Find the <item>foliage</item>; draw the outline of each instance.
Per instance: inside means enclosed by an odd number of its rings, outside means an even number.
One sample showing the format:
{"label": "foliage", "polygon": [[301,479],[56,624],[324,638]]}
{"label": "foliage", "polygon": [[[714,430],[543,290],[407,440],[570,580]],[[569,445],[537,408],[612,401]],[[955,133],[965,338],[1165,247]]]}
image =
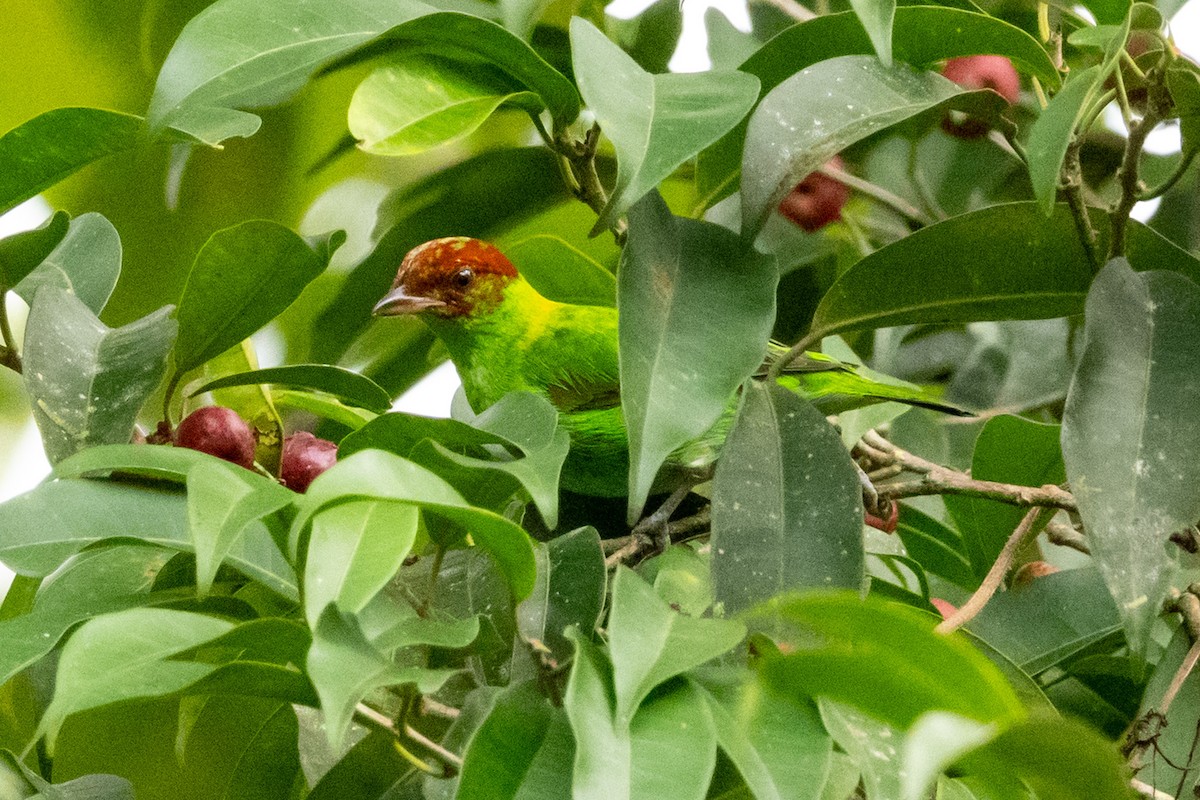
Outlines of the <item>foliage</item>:
{"label": "foliage", "polygon": [[[41,194],[60,210],[40,228],[0,240],[0,410],[28,403],[55,471],[43,484],[0,505],[0,563],[17,574],[0,607],[0,796],[74,798],[807,798],[814,800],[1192,797],[1197,789],[1200,500],[1195,454],[1200,448],[1200,235],[1193,155],[1200,146],[1200,68],[1176,51],[1164,23],[1177,4],[1086,1],[1082,7],[822,1],[820,16],[787,0],[754,7],[751,34],[708,15],[712,72],[666,73],[681,11],[665,0],[626,23],[585,2],[322,0],[99,4],[18,2],[7,8],[0,49],[62,75],[61,85],[0,87],[0,212]],[[630,443],[629,502],[559,491],[571,440],[551,397],[512,393],[487,410],[457,402],[451,420],[388,410],[447,354],[420,321],[370,318],[409,248],[449,234],[491,238],[546,297],[620,308],[621,394]],[[254,471],[169,443],[175,423],[198,405],[232,407],[258,433]],[[924,386],[888,396],[977,412],[964,420],[856,390],[879,372],[833,373],[817,406],[797,394],[793,359],[814,348]],[[722,457],[669,523],[653,515],[672,454],[719,429]],[[808,234],[775,213],[782,199],[816,169],[854,190],[831,224]],[[338,460],[301,495],[278,482],[283,434],[302,426],[339,443]],[[1004,55],[1022,75],[1021,102],[960,87],[937,72],[946,58]],[[1168,158],[1143,152],[1148,133],[1178,124],[1184,151]],[[278,335],[285,357],[260,370],[255,344],[264,328]],[[989,132],[961,139],[940,123],[966,115]],[[1148,225],[1129,217],[1136,201],[1162,198]],[[1126,132],[1103,129],[1108,107],[1122,114]]]}

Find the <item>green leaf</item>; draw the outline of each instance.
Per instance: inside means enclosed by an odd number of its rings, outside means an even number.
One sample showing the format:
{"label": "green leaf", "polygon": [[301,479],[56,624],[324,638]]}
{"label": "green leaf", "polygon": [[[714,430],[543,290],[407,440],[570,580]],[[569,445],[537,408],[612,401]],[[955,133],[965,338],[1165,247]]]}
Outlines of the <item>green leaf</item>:
{"label": "green leaf", "polygon": [[183,447],[116,444],[88,448],[54,465],[54,475],[59,478],[106,476],[114,472],[134,474],[182,484],[192,471],[202,466],[215,466],[241,478],[246,482],[253,482],[260,486],[275,483],[269,479],[233,464],[198,451]]}
{"label": "green leaf", "polygon": [[167,358],[178,328],[167,307],[118,329],[106,327],[79,298],[62,289],[48,285],[39,291],[31,307],[26,329],[24,377],[48,459],[53,463],[92,445],[129,442],[139,409],[161,381],[165,371]]}
{"label": "green leaf", "polygon": [[1200,423],[1191,411],[1200,400],[1200,352],[1190,343],[1200,321],[1200,288],[1178,274],[1157,271],[1135,274],[1124,259],[1114,259],[1100,272],[1088,296],[1084,342],[1063,415],[1062,443],[1066,471],[1088,535],[1089,546],[1121,613],[1131,648],[1143,654],[1149,644],[1152,625],[1171,586],[1177,553],[1168,536],[1200,520],[1200,499],[1191,488],[1200,480],[1200,464],[1193,456],[1200,444]]}
{"label": "green leaf", "polygon": [[[644,800],[663,797],[702,800],[708,787],[716,756],[716,733],[703,698],[688,684],[678,684],[672,690],[659,694],[642,706],[632,720],[623,723],[614,717],[612,674],[608,662],[595,647],[573,630],[570,634],[577,648],[563,702],[576,742],[572,795],[577,800],[609,800],[616,797]],[[675,747],[681,730],[688,731],[688,748]],[[671,758],[661,758],[662,752],[671,752]]]}
{"label": "green leaf", "polygon": [[904,546],[906,552],[916,560],[925,571],[946,579],[965,589],[973,589],[977,583],[960,533],[907,504],[901,504],[898,523],[896,532]]}
{"label": "green leaf", "polygon": [[760,611],[795,627],[785,640],[796,649],[786,655],[767,655],[759,670],[767,684],[790,696],[825,697],[854,707],[894,727],[908,728],[919,715],[932,710],[944,710],[984,722],[1011,722],[1025,716],[1020,701],[997,668],[964,638],[934,633],[934,616],[910,608],[871,597],[864,601],[850,592],[809,594],[780,599],[762,607]]}
{"label": "green leaf", "polygon": [[929,111],[953,109],[970,112],[975,117],[997,116],[1007,103],[992,91],[964,92],[958,85],[935,73],[919,71],[901,63],[887,69],[873,56],[841,56],[806,67],[771,90],[750,117],[742,161],[741,199],[743,240],[752,241],[786,194],[804,178],[845,148],[883,129]]}
{"label": "green leaf", "polygon": [[[976,441],[970,474],[974,479],[1023,486],[1038,487],[1063,483],[1066,477],[1062,461],[1059,426],[1041,424],[1015,416],[1001,415],[988,420]],[[943,498],[948,511],[962,533],[963,544],[977,578],[981,581],[1028,510],[989,500],[950,495]]]}
{"label": "green leaf", "polygon": [[746,631],[742,623],[731,620],[691,618],[676,612],[656,594],[651,586],[629,569],[619,567],[613,583],[613,599],[607,627],[613,666],[613,684],[615,688],[615,722],[620,727],[628,725],[641,704],[655,687],[730,650],[744,638]]}
{"label": "green leaf", "polygon": [[[919,67],[931,67],[940,60],[967,55],[996,54],[1010,58],[1018,69],[1032,75],[1052,90],[1060,86],[1060,75],[1041,44],[1028,33],[1000,19],[977,11],[933,5],[903,6],[896,7],[891,40],[894,59]],[[849,12],[822,16],[784,29],[746,59],[739,69],[760,78],[763,96],[798,71],[822,61],[845,55],[870,55],[876,50],[856,14]],[[741,124],[699,155],[696,180],[700,211],[736,190],[747,126]]]}
{"label": "green leaf", "polygon": [[326,509],[313,518],[311,535],[308,546],[304,579],[306,617],[314,628],[322,611],[330,603],[346,613],[357,614],[396,575],[411,549],[416,537],[418,525],[418,511],[415,506],[383,501],[352,501]]}
{"label": "green leaf", "polygon": [[[1080,568],[1046,575],[1017,590],[997,594],[969,625],[969,630],[1010,659],[1023,670],[1035,675],[1051,667],[1056,666],[1121,630],[1120,618],[1099,572],[1093,568]],[[1027,624],[1029,619],[1038,619],[1038,625]]]}
{"label": "green leaf", "polygon": [[1070,140],[1098,81],[1103,78],[1099,67],[1094,67],[1078,72],[1072,72],[1061,91],[1054,96],[1032,125],[1026,145],[1027,162],[1035,198],[1044,215],[1050,216],[1053,212],[1061,170]]}
{"label": "green leaf", "polygon": [[[1166,717],[1156,729],[1154,748],[1159,757],[1150,756],[1150,767],[1141,773],[1143,779],[1161,791],[1187,798],[1187,790],[1195,791],[1195,787],[1200,785],[1200,777],[1191,771],[1187,779],[1175,765],[1188,765],[1194,753],[1192,745],[1200,719],[1200,672],[1193,668],[1188,673],[1166,713]],[[1150,719],[1160,705],[1171,683],[1185,662],[1193,646],[1185,626],[1180,626],[1176,631],[1146,686],[1138,712],[1139,719]],[[1181,786],[1185,789],[1181,794],[1176,790]]]}
{"label": "green leaf", "polygon": [[904,800],[923,800],[929,796],[929,790],[943,772],[963,755],[991,741],[997,735],[995,727],[949,713],[934,711],[921,716],[907,733],[903,743],[902,783]]}
{"label": "green leaf", "polygon": [[165,695],[181,690],[212,671],[212,664],[170,660],[178,653],[230,631],[232,623],[201,614],[152,608],[136,608],[95,617],[79,628],[62,649],[57,671],[54,695],[39,725],[39,735],[45,735],[51,749],[63,721],[71,714],[124,700]]}
{"label": "green leaf", "polygon": [[234,346],[277,316],[293,302],[308,283],[325,269],[333,253],[346,239],[341,231],[308,241],[278,223],[259,220],[246,222],[216,232],[200,250],[188,276],[178,307],[179,334],[174,353],[175,371],[183,374]]}
{"label": "green leaf", "polygon": [[802,588],[862,588],[864,572],[861,487],[849,455],[825,417],[806,402],[780,387],[751,382],[744,389],[743,405],[727,441],[714,478],[712,517],[713,573],[717,604],[727,614],[736,614],[783,591]]}
{"label": "green leaf", "polygon": [[816,800],[822,797],[821,791],[831,759],[831,740],[811,707],[773,693],[759,682],[748,680],[710,680],[707,675],[692,679],[691,683],[706,702],[714,724],[719,745],[733,763],[757,800]]}
{"label": "green leaf", "polygon": [[1200,147],[1200,74],[1183,66],[1174,65],[1167,69],[1167,83],[1179,120],[1183,154],[1193,152]]}
{"label": "green leaf", "polygon": [[554,234],[540,233],[509,242],[509,237],[498,237],[496,244],[509,258],[524,278],[541,294],[558,302],[582,305],[614,306],[616,298],[616,279],[611,272],[587,254]]}
{"label": "green leaf", "polygon": [[584,527],[554,538],[547,543],[536,545],[537,581],[531,594],[516,607],[517,626],[522,636],[546,645],[562,664],[571,654],[571,645],[564,635],[566,629],[574,624],[586,636],[595,630],[603,607],[607,577],[599,538],[594,528]]}
{"label": "green leaf", "polygon": [[389,410],[392,400],[388,393],[371,379],[351,370],[339,366],[322,364],[298,364],[278,367],[261,369],[224,376],[206,383],[191,392],[191,396],[227,387],[263,384],[277,384],[323,392],[358,407],[380,414]]}
{"label": "green leaf", "polygon": [[898,737],[895,728],[874,718],[852,706],[820,698],[818,705],[824,726],[840,749],[846,753],[860,773],[866,796],[870,798],[900,798],[903,765],[899,756]]}
{"label": "green leaf", "polygon": [[[235,109],[276,105],[295,93],[327,63],[351,61],[399,47],[495,64],[543,98],[557,126],[565,126],[578,115],[579,99],[571,83],[537,56],[529,46],[493,22],[457,12],[442,12],[417,1],[344,0],[332,14],[323,1],[303,0],[282,9],[266,8],[252,0],[225,0],[208,7],[190,21],[176,41],[161,69],[147,116],[153,131],[173,128],[198,141],[215,146],[230,136],[251,136],[262,122],[257,116]],[[240,31],[236,44],[228,39],[229,30]]]}
{"label": "green leaf", "polygon": [[589,22],[577,17],[571,21],[573,67],[582,95],[617,152],[618,175],[609,200],[592,231],[593,235],[613,226],[626,211],[679,167],[736,125],[752,107],[758,91],[758,81],[752,76],[734,71],[651,75]]}
{"label": "green leaf", "polygon": [[729,408],[734,391],[761,363],[773,320],[777,274],[772,258],[744,254],[735,235],[716,225],[674,217],[655,192],[631,209],[629,237],[622,258],[618,288],[621,390],[622,407],[630,441],[629,517],[636,520],[663,462],[682,445],[693,443],[701,451],[695,459],[710,462],[721,434],[708,431]]}
{"label": "green leaf", "polygon": [[107,155],[132,149],[140,142],[143,122],[141,117],[94,108],[56,108],[33,118],[0,136],[0,215]]}
{"label": "green leaf", "polygon": [[489,714],[471,738],[463,754],[463,767],[455,797],[459,800],[489,800],[498,797],[562,797],[571,780],[570,766],[574,756],[574,744],[564,713],[549,703],[539,690],[535,681],[512,684],[497,696]]}
{"label": "green leaf", "polygon": [[6,291],[16,285],[46,259],[49,254],[57,247],[69,230],[70,215],[63,211],[56,211],[52,217],[36,229],[25,231],[0,239],[0,292]]}
{"label": "green leaf", "polygon": [[543,107],[537,95],[514,87],[496,72],[481,66],[470,67],[436,57],[421,55],[396,55],[373,71],[355,90],[348,112],[349,131],[360,141],[360,148],[375,155],[394,156],[412,155],[458,140],[472,133],[502,105],[517,105],[536,115]]}
{"label": "green leaf", "polygon": [[893,23],[896,12],[896,0],[850,0],[851,7],[868,35],[881,63],[887,67],[892,67],[892,53],[893,49],[892,36]]}
{"label": "green leaf", "polygon": [[412,666],[398,666],[368,640],[354,618],[341,614],[331,605],[324,610],[313,632],[313,641],[306,660],[307,672],[318,694],[325,717],[325,730],[331,746],[337,746],[343,740],[356,706],[367,694],[380,687],[415,684],[420,692],[434,692],[454,673],[449,670],[436,670]]}
{"label": "green leaf", "polygon": [[191,796],[197,800],[224,800],[228,798],[287,797],[300,776],[300,753],[296,744],[300,726],[292,705],[275,700],[229,694],[206,697],[192,719],[181,757],[182,766],[181,785],[190,787]]}
{"label": "green leaf", "polygon": [[[843,273],[823,297],[814,316],[809,338],[841,332],[917,323],[945,323],[1011,319],[1045,319],[1081,313],[1093,271],[1079,240],[1068,208],[1060,204],[1048,221],[1032,202],[992,206],[924,228],[874,252]],[[1128,259],[1137,269],[1168,269],[1200,280],[1200,261],[1142,224],[1129,221]],[[1098,211],[1093,218],[1100,233],[1098,250],[1107,247],[1107,223]],[[887,293],[878,292],[880,286],[889,286]]]}
{"label": "green leaf", "polygon": [[27,303],[32,304],[36,291],[44,285],[52,285],[74,293],[94,314],[99,314],[111,296],[121,271],[122,245],[117,231],[106,218],[96,213],[86,213],[72,220],[65,235],[34,269],[20,279],[13,288]]}
{"label": "green leaf", "polygon": [[447,483],[421,466],[400,457],[378,450],[366,450],[340,460],[315,480],[304,497],[301,512],[293,524],[289,537],[289,548],[294,554],[299,547],[301,536],[316,512],[330,505],[356,499],[387,500],[413,504],[465,527],[470,533],[476,545],[488,552],[496,561],[516,598],[523,599],[532,589],[535,577],[534,558],[529,538],[521,528],[498,514],[471,506]]}
{"label": "green leaf", "polygon": [[155,548],[130,546],[87,551],[71,560],[40,588],[35,604],[29,612],[8,620],[0,621],[0,684],[6,683],[11,677],[35,662],[58,645],[59,640],[73,626],[96,615],[144,604],[156,571],[166,560],[165,552]]}
{"label": "green leaf", "polygon": [[389,732],[377,729],[371,731],[351,748],[342,758],[320,777],[307,796],[307,800],[382,800],[396,784],[413,773],[414,768],[398,751],[394,745],[395,739]]}

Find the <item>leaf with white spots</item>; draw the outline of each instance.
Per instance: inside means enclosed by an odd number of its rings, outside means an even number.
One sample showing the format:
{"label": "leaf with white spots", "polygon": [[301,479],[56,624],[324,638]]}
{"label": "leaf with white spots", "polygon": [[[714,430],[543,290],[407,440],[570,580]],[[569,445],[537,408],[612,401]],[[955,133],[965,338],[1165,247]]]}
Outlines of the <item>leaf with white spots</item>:
{"label": "leaf with white spots", "polygon": [[78,297],[56,286],[48,285],[38,290],[31,307],[26,330],[24,379],[48,458],[53,464],[91,445],[129,443],[137,413],[164,376],[167,357],[178,329],[168,306],[120,328],[109,328],[100,321]]}
{"label": "leaf with white spots", "polygon": [[864,563],[861,489],[855,469],[835,430],[812,405],[779,386],[751,383],[746,386],[744,402],[727,441],[714,478],[712,501],[712,564],[716,601],[727,615],[740,612],[784,591],[812,588],[862,588]]}
{"label": "leaf with white spots", "polygon": [[735,390],[762,362],[774,316],[777,271],[773,259],[742,250],[735,234],[719,226],[673,216],[657,193],[649,194],[629,211],[629,239],[622,255],[618,278],[621,398],[630,441],[629,511],[633,518],[641,510],[661,465],[682,446],[703,437],[718,441],[722,434],[710,430],[730,407]]}
{"label": "leaf with white spots", "polygon": [[1177,564],[1177,547],[1168,541],[1171,534],[1200,520],[1200,458],[1200,415],[1200,350],[1195,344],[1200,325],[1200,287],[1180,274],[1162,271],[1133,272],[1124,259],[1114,259],[1099,273],[1087,297],[1083,350],[1070,388],[1063,417],[1062,442],[1066,471],[1087,532],[1089,546],[1120,611],[1131,648],[1143,653],[1150,642],[1151,627],[1169,590]]}

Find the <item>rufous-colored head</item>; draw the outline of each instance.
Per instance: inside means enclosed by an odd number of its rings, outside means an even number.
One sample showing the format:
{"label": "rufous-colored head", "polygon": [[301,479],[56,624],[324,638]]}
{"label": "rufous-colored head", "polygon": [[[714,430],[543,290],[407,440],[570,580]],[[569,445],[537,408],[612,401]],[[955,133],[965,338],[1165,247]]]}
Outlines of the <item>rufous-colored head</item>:
{"label": "rufous-colored head", "polygon": [[373,308],[375,316],[393,316],[428,311],[439,316],[450,318],[470,315],[481,309],[493,307],[502,299],[505,286],[517,277],[517,271],[510,261],[495,247],[487,242],[467,237],[446,237],[427,242],[411,250],[403,260],[391,289]]}

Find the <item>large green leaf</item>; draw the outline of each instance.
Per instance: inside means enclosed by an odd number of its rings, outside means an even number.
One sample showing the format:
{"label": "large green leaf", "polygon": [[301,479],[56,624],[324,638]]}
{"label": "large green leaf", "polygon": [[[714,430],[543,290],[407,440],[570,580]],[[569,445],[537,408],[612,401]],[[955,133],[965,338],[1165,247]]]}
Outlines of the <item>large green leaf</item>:
{"label": "large green leaf", "polygon": [[[313,482],[304,498],[301,510],[289,533],[289,549],[294,553],[300,549],[303,535],[317,512],[331,505],[358,499],[373,499],[413,504],[464,527],[477,545],[486,551],[496,560],[516,598],[523,599],[532,589],[535,577],[535,567],[532,548],[528,536],[520,527],[498,514],[469,505],[455,489],[430,471],[408,460],[384,451],[368,449],[342,459]],[[454,541],[443,541],[447,546]]]}
{"label": "large green leaf", "polygon": [[137,116],[94,108],[59,108],[45,112],[0,136],[0,215],[71,175],[83,167],[108,155],[132,149],[140,142],[144,119]]}
{"label": "large green leaf", "polygon": [[725,676],[701,676],[691,681],[706,702],[714,723],[719,745],[734,764],[757,800],[816,800],[823,797],[822,789],[831,758],[832,743],[811,706],[781,696],[738,672],[734,681]]}
{"label": "large green leaf", "polygon": [[1200,321],[1200,287],[1178,274],[1157,271],[1135,274],[1124,259],[1115,259],[1101,271],[1088,295],[1083,347],[1063,414],[1062,442],[1066,471],[1088,535],[1089,546],[1121,613],[1131,648],[1143,653],[1150,642],[1151,626],[1170,587],[1178,558],[1167,537],[1200,520],[1200,499],[1192,488],[1200,481],[1200,464],[1193,456],[1200,444],[1200,422],[1193,412],[1200,399],[1200,351],[1193,344]]}
{"label": "large green leaf", "polygon": [[1085,104],[1091,98],[1098,79],[1101,75],[1099,67],[1094,67],[1078,72],[1073,72],[1059,93],[1055,95],[1032,125],[1026,147],[1031,183],[1039,206],[1048,217],[1053,211],[1061,170],[1068,146],[1083,113]]}
{"label": "large green leaf", "polygon": [[[622,257],[618,283],[621,395],[630,444],[629,511],[632,519],[640,512],[662,463],[677,449],[705,434],[729,407],[736,388],[760,365],[773,322],[777,273],[773,260],[757,254],[746,256],[741,250],[736,236],[720,226],[674,217],[654,192],[631,209],[629,238]],[[699,445],[720,445],[706,440]]]}
{"label": "large green leaf", "polygon": [[579,17],[571,21],[573,66],[581,93],[617,152],[618,176],[608,202],[594,228],[593,234],[613,226],[629,208],[679,167],[736,125],[753,106],[759,83],[753,76],[734,71],[651,75],[591,24]]}
{"label": "large green leaf", "polygon": [[13,288],[27,275],[31,272],[57,247],[69,230],[70,217],[65,211],[56,211],[53,216],[40,226],[34,229],[25,231],[0,239],[0,292]]}
{"label": "large green leaf", "polygon": [[[919,67],[930,67],[942,59],[979,54],[1007,55],[1020,70],[1036,76],[1045,87],[1058,88],[1060,81],[1058,71],[1039,42],[1024,31],[996,17],[974,11],[935,5],[898,6],[895,10],[892,42],[894,59]],[[854,12],[822,16],[784,29],[746,59],[739,69],[759,77],[764,95],[798,71],[828,59],[846,55],[870,55],[875,49]],[[701,208],[706,208],[735,191],[740,170],[746,126],[741,124],[699,155],[696,182]]]}
{"label": "large green leaf", "polygon": [[752,382],[745,387],[743,403],[714,478],[712,520],[713,575],[717,602],[726,614],[738,613],[788,589],[837,587],[860,589],[864,574],[861,486],[847,451],[823,415],[805,401],[780,387]]}
{"label": "large green leaf", "polygon": [[909,556],[916,560],[926,572],[944,578],[965,589],[973,589],[979,582],[974,574],[960,533],[908,504],[901,504],[899,508],[899,518],[896,532]]}
{"label": "large green leaf", "polygon": [[875,57],[851,55],[829,59],[803,69],[768,92],[750,118],[742,160],[741,199],[743,239],[752,241],[781,200],[797,183],[847,147],[883,129],[934,109],[958,109],[982,117],[996,116],[1005,106],[1005,100],[992,91],[964,92],[958,85],[935,73],[919,71],[901,63],[887,69]]}
{"label": "large green leaf", "polygon": [[[1079,240],[1068,208],[1060,204],[1048,220],[1031,201],[987,207],[922,229],[867,256],[841,275],[822,299],[813,318],[810,338],[841,332],[916,323],[937,323],[1011,319],[1044,319],[1081,313],[1092,276],[1092,267]],[[1200,280],[1200,261],[1142,224],[1129,221],[1127,255],[1136,269],[1167,269]],[[1100,249],[1107,245],[1107,225],[1100,224]],[[1103,216],[1097,213],[1094,220],[1103,223]]]}
{"label": "large green leaf", "polygon": [[313,519],[305,564],[304,593],[306,615],[310,625],[315,627],[322,611],[331,603],[344,612],[356,614],[396,575],[415,541],[418,525],[418,511],[415,506],[383,501],[360,501],[343,503],[320,512]]}
{"label": "large green leaf", "polygon": [[503,104],[517,105],[535,114],[542,109],[538,96],[513,86],[499,74],[478,65],[472,68],[442,59],[423,55],[401,55],[393,57],[373,71],[355,90],[348,113],[348,127],[363,150],[376,155],[393,156],[413,155],[462,138],[473,132]]}
{"label": "large green leaf", "polygon": [[49,253],[30,271],[19,279],[12,288],[31,305],[36,291],[44,285],[58,286],[73,293],[95,314],[99,314],[111,296],[121,271],[122,245],[116,229],[106,218],[96,213],[86,213],[72,220],[65,234]]}
{"label": "large green leaf", "polygon": [[[523,277],[541,294],[550,299],[568,304],[614,306],[616,297],[616,280],[612,273],[592,257],[556,234],[544,233],[522,236],[522,230],[499,237],[494,244],[507,255]],[[601,237],[593,241],[602,244],[612,244],[612,239]]]}
{"label": "large green leaf", "polygon": [[168,307],[115,330],[104,325],[77,296],[51,285],[40,289],[32,304],[26,330],[24,379],[48,459],[53,463],[93,445],[129,442],[138,413],[165,373],[167,357],[178,329]]}
{"label": "large green leaf", "polygon": [[168,552],[155,548],[130,546],[88,551],[71,560],[41,587],[33,607],[28,613],[0,622],[0,685],[57,646],[60,639],[71,627],[96,615],[144,604],[157,568],[165,563]]}
{"label": "large green leaf", "polygon": [[604,556],[596,530],[585,526],[534,547],[537,560],[537,581],[531,595],[518,605],[516,611],[518,630],[526,639],[543,643],[562,663],[570,656],[571,646],[563,633],[569,626],[576,626],[586,635],[594,631],[599,621],[604,602],[607,576],[604,566]]}
{"label": "large green leaf", "polygon": [[620,566],[614,579],[612,606],[607,627],[613,668],[613,681],[615,696],[614,718],[617,726],[627,726],[652,689],[672,678],[723,654],[737,645],[745,635],[745,625],[733,620],[692,618],[675,611],[655,593],[654,589],[633,571]]}
{"label": "large green leaf", "polygon": [[[1041,424],[1019,417],[1003,415],[994,417],[987,422],[976,441],[970,474],[975,479],[1016,485],[1036,487],[1064,482],[1066,478],[1062,462],[1058,426]],[[962,534],[964,547],[977,578],[982,580],[1028,509],[988,500],[948,494],[943,500]]]}
{"label": "large green leaf", "polygon": [[[342,0],[333,11],[324,0],[301,0],[281,8],[267,7],[252,0],[224,0],[208,7],[189,22],[175,43],[160,72],[147,117],[155,132],[171,127],[200,142],[215,145],[232,136],[251,136],[262,122],[257,116],[237,109],[278,104],[300,89],[323,65],[338,59],[361,57],[354,51],[369,43],[368,54],[401,47],[496,64],[544,98],[558,126],[570,123],[578,113],[578,96],[568,81],[542,60],[526,44],[493,22],[457,12],[441,12],[416,0]],[[240,31],[236,43],[228,37],[229,30]]]}
{"label": "large green leaf", "polygon": [[58,664],[54,696],[39,725],[39,733],[45,735],[51,748],[63,722],[70,714],[129,699],[169,694],[180,690],[202,678],[215,668],[210,664],[172,660],[172,656],[225,633],[233,627],[232,623],[205,615],[164,609],[136,608],[99,616],[84,624],[64,646]]}
{"label": "large green leaf", "polygon": [[793,650],[785,655],[771,655],[761,664],[761,674],[768,684],[793,696],[824,697],[851,705],[883,722],[905,729],[920,715],[930,710],[946,710],[981,722],[1012,722],[1025,716],[1022,704],[999,670],[963,637],[936,634],[934,616],[869,596],[865,602],[850,592],[810,594],[783,598],[763,607],[762,612],[795,627],[784,639]]}
{"label": "large green leaf", "polygon": [[332,254],[346,239],[342,231],[308,241],[278,223],[262,220],[247,222],[216,232],[198,253],[181,296],[178,309],[179,334],[174,353],[175,371],[182,373],[199,366],[232,347],[273,319],[293,302],[308,283],[325,269]]}

